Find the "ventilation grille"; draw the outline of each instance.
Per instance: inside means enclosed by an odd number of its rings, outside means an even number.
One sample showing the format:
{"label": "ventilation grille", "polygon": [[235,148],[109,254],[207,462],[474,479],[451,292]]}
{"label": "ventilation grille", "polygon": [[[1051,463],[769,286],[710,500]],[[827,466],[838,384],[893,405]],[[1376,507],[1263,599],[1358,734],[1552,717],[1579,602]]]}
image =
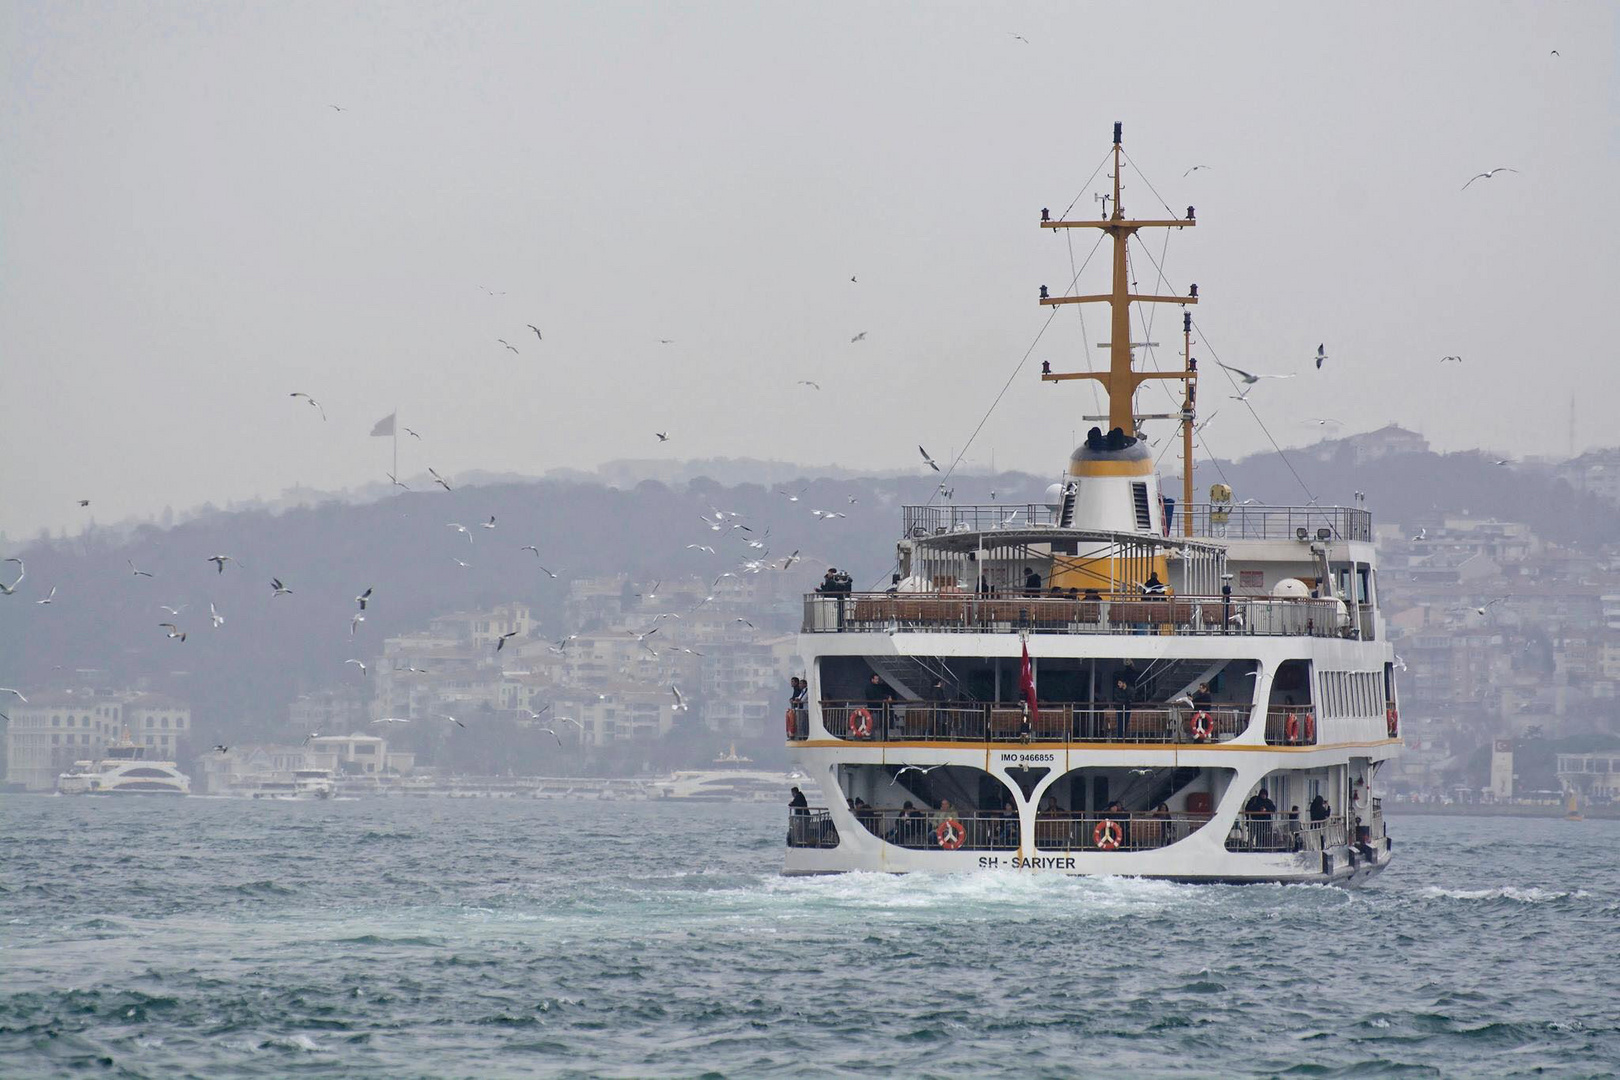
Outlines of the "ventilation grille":
{"label": "ventilation grille", "polygon": [[1132,482],[1132,489],[1136,527],[1138,531],[1146,532],[1151,531],[1151,516],[1147,489],[1148,485],[1144,482]]}

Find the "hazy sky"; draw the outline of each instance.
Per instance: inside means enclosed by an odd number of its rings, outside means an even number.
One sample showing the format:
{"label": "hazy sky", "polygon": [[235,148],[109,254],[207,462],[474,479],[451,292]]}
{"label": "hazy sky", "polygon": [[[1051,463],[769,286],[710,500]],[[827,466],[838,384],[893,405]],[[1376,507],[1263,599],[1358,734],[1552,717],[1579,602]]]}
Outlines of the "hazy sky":
{"label": "hazy sky", "polygon": [[[1036,228],[1041,206],[1092,214],[1113,121],[1126,123],[1126,212],[1143,217],[1196,204],[1199,228],[1172,236],[1165,265],[1171,288],[1200,284],[1199,324],[1227,364],[1299,377],[1261,385],[1252,398],[1283,445],[1314,440],[1325,416],[1358,431],[1398,420],[1445,449],[1484,446],[1515,455],[1566,450],[1573,397],[1578,447],[1612,443],[1615,290],[1620,283],[1620,95],[1614,3],[1308,5],[1154,4],[267,4],[7,3],[0,12],[0,528],[15,537],[83,522],[80,497],[100,519],[382,478],[389,444],[366,433],[394,407],[423,440],[403,440],[401,469],[542,471],[629,456],[756,456],[862,468],[915,467],[919,441],[938,457],[962,446],[1047,319],[1036,288],[1070,280],[1067,239]],[[1059,314],[976,442],[970,461],[1047,473],[1061,468],[1092,392],[1037,382],[1040,360],[1070,369],[1084,362],[1077,314]],[[1267,445],[1259,427],[1217,378],[1203,388],[1207,446],[1224,459]],[[1178,343],[1179,309],[1163,309],[1152,337]],[[1471,174],[1502,164],[1519,169],[1458,191]],[[1106,260],[1098,256],[1081,287],[1103,287]],[[1104,309],[1092,310],[1089,339],[1106,341]],[[1333,358],[1321,374],[1308,361],[1321,340]],[[330,420],[287,395],[313,393]],[[1073,233],[1077,259],[1095,238]]]}

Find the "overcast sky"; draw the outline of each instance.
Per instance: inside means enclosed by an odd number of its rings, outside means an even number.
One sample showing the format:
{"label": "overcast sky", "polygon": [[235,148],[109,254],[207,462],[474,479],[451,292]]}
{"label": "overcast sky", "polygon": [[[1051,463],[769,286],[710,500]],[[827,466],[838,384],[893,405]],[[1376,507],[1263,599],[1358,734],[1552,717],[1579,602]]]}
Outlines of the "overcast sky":
{"label": "overcast sky", "polygon": [[[1113,121],[1126,123],[1125,210],[1146,217],[1196,204],[1199,227],[1170,237],[1166,290],[1200,284],[1199,326],[1227,364],[1297,378],[1263,384],[1250,398],[1284,446],[1314,440],[1331,417],[1353,432],[1395,421],[1420,429],[1442,450],[1480,446],[1515,455],[1567,451],[1572,399],[1578,448],[1612,443],[1615,290],[1620,281],[1620,94],[1615,4],[1156,5],[839,4],[334,4],[7,3],[0,11],[0,528],[15,537],[82,523],[81,497],[101,522],[161,509],[382,479],[390,448],[367,431],[393,408],[423,439],[402,441],[402,470],[534,472],[631,456],[751,456],[869,468],[915,468],[919,441],[938,457],[960,450],[1047,320],[1036,289],[1070,280],[1068,238],[1036,228],[1041,206],[1094,215]],[[1070,370],[1086,362],[1075,308],[1059,313],[974,444],[968,463],[1054,472],[1094,406],[1085,384],[1039,384],[1039,362]],[[1207,446],[1224,459],[1267,446],[1265,435],[1220,378],[1203,388]],[[1150,336],[1174,349],[1181,309],[1164,308]],[[1107,262],[1099,254],[1081,288],[1104,288]],[[1106,341],[1104,309],[1091,310],[1089,340]],[[1308,360],[1321,340],[1332,358],[1319,374]],[[1476,171],[1518,168],[1459,191]],[[1142,408],[1164,410],[1163,390],[1146,388]],[[313,393],[329,419],[289,396]],[[1096,237],[1073,233],[1077,261]],[[1143,288],[1159,274],[1137,255]]]}

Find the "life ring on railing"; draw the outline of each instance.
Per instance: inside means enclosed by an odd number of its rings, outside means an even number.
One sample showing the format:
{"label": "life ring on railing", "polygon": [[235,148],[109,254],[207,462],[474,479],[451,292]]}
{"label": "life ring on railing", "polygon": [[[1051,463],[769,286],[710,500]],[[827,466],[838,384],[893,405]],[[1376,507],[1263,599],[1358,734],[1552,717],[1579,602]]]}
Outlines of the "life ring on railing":
{"label": "life ring on railing", "polygon": [[849,731],[852,736],[858,738],[870,738],[873,730],[873,722],[871,713],[866,708],[858,708],[849,715]]}
{"label": "life ring on railing", "polygon": [[1207,711],[1201,710],[1193,714],[1190,722],[1193,739],[1200,742],[1209,740],[1213,736],[1214,728],[1212,717]]}
{"label": "life ring on railing", "polygon": [[947,850],[957,850],[962,846],[966,838],[965,830],[960,821],[952,817],[941,823],[935,831],[936,840],[940,848]]}
{"label": "life ring on railing", "polygon": [[1122,825],[1111,819],[1105,819],[1098,822],[1093,831],[1093,841],[1095,846],[1102,850],[1114,850],[1119,848],[1123,842],[1124,836]]}
{"label": "life ring on railing", "polygon": [[1291,712],[1286,715],[1284,727],[1284,737],[1286,743],[1293,744],[1299,741],[1300,726],[1297,714]]}
{"label": "life ring on railing", "polygon": [[796,710],[791,706],[786,709],[785,720],[786,732],[787,738],[792,739],[796,736]]}
{"label": "life ring on railing", "polygon": [[1304,718],[1304,743],[1314,745],[1316,742],[1316,724],[1313,712],[1307,711]]}
{"label": "life ring on railing", "polygon": [[1391,705],[1386,711],[1386,724],[1388,737],[1395,738],[1398,734],[1399,727],[1397,710]]}

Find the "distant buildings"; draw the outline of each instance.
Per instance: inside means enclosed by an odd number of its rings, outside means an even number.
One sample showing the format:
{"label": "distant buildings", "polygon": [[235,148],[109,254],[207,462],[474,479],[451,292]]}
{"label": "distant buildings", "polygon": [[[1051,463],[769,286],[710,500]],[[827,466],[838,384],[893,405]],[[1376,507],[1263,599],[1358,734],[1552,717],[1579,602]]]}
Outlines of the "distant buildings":
{"label": "distant buildings", "polygon": [[6,783],[32,791],[54,791],[58,775],[76,760],[97,758],[108,744],[121,741],[126,733],[134,743],[146,747],[149,758],[177,760],[191,727],[191,710],[186,704],[166,697],[129,690],[99,694],[89,689],[34,693],[26,703],[17,701],[8,708]]}

